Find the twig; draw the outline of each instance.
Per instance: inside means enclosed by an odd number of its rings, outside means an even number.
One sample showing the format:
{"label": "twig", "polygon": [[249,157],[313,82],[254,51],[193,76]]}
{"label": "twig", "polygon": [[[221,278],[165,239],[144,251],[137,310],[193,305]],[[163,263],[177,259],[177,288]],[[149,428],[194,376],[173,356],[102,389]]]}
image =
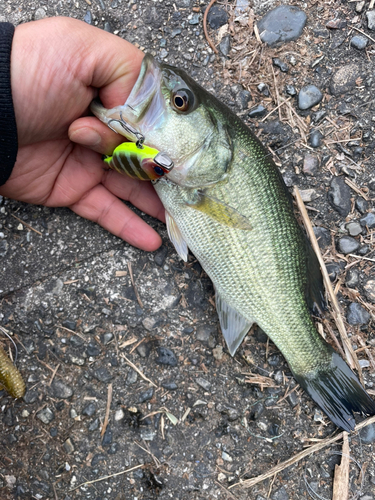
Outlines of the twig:
{"label": "twig", "polygon": [[142,468],[144,467],[144,463],[125,470],[120,472],[105,476],[102,477],[91,481],[87,481],[83,483],[82,483],[75,487],[69,490],[70,491],[74,491],[83,486],[90,485],[94,483],[98,482],[127,473],[137,469]]}
{"label": "twig", "polygon": [[58,370],[60,366],[60,364],[58,364],[54,370],[52,374],[51,378],[48,385],[51,386],[51,385]]}
{"label": "twig", "polygon": [[132,285],[138,302],[141,308],[143,308],[144,307],[139,295],[134,279],[132,269],[132,265],[130,261],[127,262],[128,267],[131,280]]}
{"label": "twig", "polygon": [[305,207],[298,189],[295,185],[294,192],[298,207],[302,216],[304,224],[310,239],[313,248],[319,261],[325,285],[332,305],[333,315],[343,343],[347,361],[351,368],[355,367],[357,370],[362,384],[364,385],[362,371],[359,365],[358,360],[347,335],[343,319],[340,311],[340,307],[337,298],[334,293],[331,282],[322,257],[320,251],[314,232]]}
{"label": "twig", "polygon": [[155,387],[157,387],[158,386],[154,383],[144,375],[142,371],[135,366],[137,365],[133,364],[130,360],[128,360],[124,354],[121,354],[121,356],[131,368],[135,370],[144,380],[148,382]]}
{"label": "twig", "polygon": [[215,480],[214,482],[221,488],[222,488],[229,497],[233,500],[237,500],[237,496],[236,498],[228,489],[223,486],[225,485],[219,484],[221,483]]}
{"label": "twig", "polygon": [[350,187],[356,192],[367,201],[368,201],[368,198],[366,194],[352,181],[347,178],[345,178],[345,183]]}
{"label": "twig", "polygon": [[105,416],[102,429],[101,432],[101,438],[104,435],[107,428],[109,422],[109,418],[110,408],[112,400],[113,388],[112,384],[108,384],[107,403],[106,412]]}
{"label": "twig", "polygon": [[208,34],[207,27],[207,19],[208,13],[210,9],[215,2],[217,0],[211,0],[205,11],[203,19],[203,27],[205,36],[208,43],[212,49],[217,55],[218,53],[218,51]]}
{"label": "twig", "polygon": [[31,230],[35,232],[41,236],[42,236],[42,233],[35,229],[27,223],[22,220],[13,214],[11,214],[12,216],[13,217],[21,223]]}
{"label": "twig", "polygon": [[[241,481],[230,486],[229,486],[228,490],[237,487],[249,488],[269,478],[278,473],[309,455],[318,451],[342,439],[346,431],[342,431],[335,436],[325,439],[318,443],[304,450],[278,465],[270,469],[268,472],[247,480]],[[372,416],[360,423],[355,428],[355,432],[371,424],[375,423],[375,416]]]}
{"label": "twig", "polygon": [[343,436],[342,457],[340,465],[335,464],[335,469],[333,487],[333,493],[332,500],[348,500],[349,490],[348,491],[349,483],[349,471],[350,453],[348,439],[348,433],[343,431]]}

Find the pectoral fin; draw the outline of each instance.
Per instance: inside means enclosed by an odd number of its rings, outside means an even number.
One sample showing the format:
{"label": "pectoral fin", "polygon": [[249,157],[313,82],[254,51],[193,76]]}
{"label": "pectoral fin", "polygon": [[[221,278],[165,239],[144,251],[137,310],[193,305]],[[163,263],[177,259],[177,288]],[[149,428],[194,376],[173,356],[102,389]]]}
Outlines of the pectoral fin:
{"label": "pectoral fin", "polygon": [[187,263],[188,257],[188,248],[187,244],[182,235],[176,223],[169,213],[166,210],[166,223],[167,227],[168,235],[176,250],[179,256]]}
{"label": "pectoral fin", "polygon": [[233,356],[244,338],[252,326],[253,322],[248,320],[226,303],[226,302],[216,290],[216,307],[220,322],[221,329],[231,355]]}
{"label": "pectoral fin", "polygon": [[252,227],[248,219],[240,213],[234,208],[218,199],[198,190],[197,197],[198,195],[198,200],[190,205],[193,208],[207,215],[221,224],[231,227],[244,230],[251,230]]}

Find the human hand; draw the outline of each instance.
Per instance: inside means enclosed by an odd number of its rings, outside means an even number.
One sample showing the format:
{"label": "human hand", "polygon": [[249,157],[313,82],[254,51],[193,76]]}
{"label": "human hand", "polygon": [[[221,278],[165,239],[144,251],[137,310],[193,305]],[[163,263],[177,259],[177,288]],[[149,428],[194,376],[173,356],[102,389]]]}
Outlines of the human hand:
{"label": "human hand", "polygon": [[124,103],[138,76],[143,54],[131,44],[118,37],[74,19],[60,17],[22,24],[16,28],[12,45],[11,68],[12,91],[18,131],[19,149],[16,163],[11,176],[5,185],[0,187],[0,195],[30,203],[51,206],[68,206],[76,213],[100,224],[106,229],[137,247],[151,251],[159,247],[161,242],[160,236],[118,199],[124,199],[146,213],[164,220],[164,208],[150,183],[134,180],[113,171],[104,170],[100,154],[110,154],[116,146],[124,140],[95,118],[87,116],[90,102],[98,95],[105,106],[109,108]]}

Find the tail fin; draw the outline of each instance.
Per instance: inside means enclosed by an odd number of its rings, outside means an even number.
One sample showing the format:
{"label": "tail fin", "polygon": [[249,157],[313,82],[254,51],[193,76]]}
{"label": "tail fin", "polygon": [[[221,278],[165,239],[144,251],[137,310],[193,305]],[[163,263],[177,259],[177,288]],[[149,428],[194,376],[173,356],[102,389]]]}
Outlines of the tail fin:
{"label": "tail fin", "polygon": [[342,358],[333,350],[331,364],[326,368],[317,370],[314,374],[308,374],[307,376],[295,375],[296,379],[301,386],[320,407],[335,425],[348,432],[354,430],[355,422],[353,412],[359,412],[363,414],[371,415],[375,415],[375,401],[372,400],[363,387],[356,376]]}

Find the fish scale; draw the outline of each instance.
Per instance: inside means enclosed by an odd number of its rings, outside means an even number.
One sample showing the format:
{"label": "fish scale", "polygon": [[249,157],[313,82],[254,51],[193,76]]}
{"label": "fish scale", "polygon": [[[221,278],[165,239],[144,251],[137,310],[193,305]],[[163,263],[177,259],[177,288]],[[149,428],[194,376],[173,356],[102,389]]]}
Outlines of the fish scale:
{"label": "fish scale", "polygon": [[354,430],[355,423],[353,412],[375,415],[375,405],[347,364],[318,333],[311,318],[310,310],[321,312],[325,308],[322,278],[317,258],[294,215],[291,197],[277,168],[260,142],[232,111],[196,83],[183,70],[155,62],[151,55],[145,55],[138,79],[125,104],[109,111],[96,101],[90,107],[98,118],[132,141],[135,136],[125,130],[139,131],[146,145],[161,152],[171,159],[175,167],[155,182],[155,188],[165,208],[168,233],[180,257],[186,261],[189,247],[215,285],[216,305],[222,331],[230,353],[234,354],[255,321],[283,353],[297,381],[336,425],[347,431]]}

